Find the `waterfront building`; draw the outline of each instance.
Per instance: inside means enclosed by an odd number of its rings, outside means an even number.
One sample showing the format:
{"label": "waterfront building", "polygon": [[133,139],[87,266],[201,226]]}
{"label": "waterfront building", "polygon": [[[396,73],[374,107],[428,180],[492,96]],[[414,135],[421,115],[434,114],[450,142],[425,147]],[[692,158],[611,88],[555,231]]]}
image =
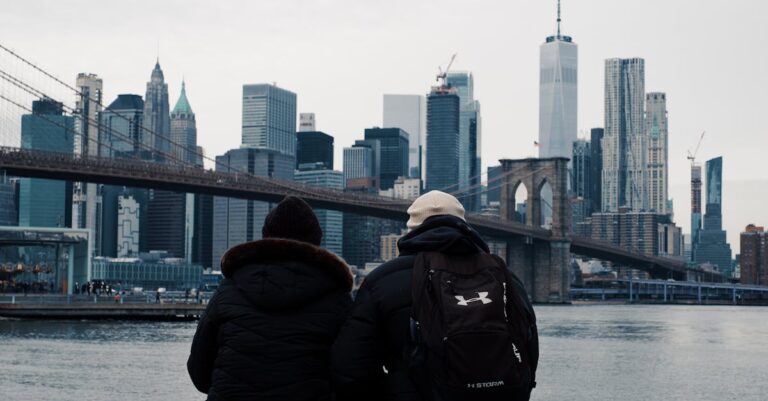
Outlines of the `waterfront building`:
{"label": "waterfront building", "polygon": [[460,101],[459,130],[459,190],[466,192],[458,197],[467,211],[479,211],[480,190],[476,188],[480,185],[481,154],[481,131],[480,102],[474,99],[474,80],[471,72],[461,72],[457,71],[446,73],[446,83],[448,87],[456,89]]}
{"label": "waterfront building", "polygon": [[378,174],[379,178],[379,187],[384,190],[392,188],[395,180],[399,177],[408,175],[409,142],[408,133],[399,128],[381,128],[376,127],[365,129],[364,134],[365,141],[378,140],[380,148],[380,156],[378,160],[379,166]]}
{"label": "waterfront building", "polygon": [[320,131],[305,131],[297,132],[296,168],[301,170],[303,165],[310,165],[310,168],[319,163],[326,169],[333,170],[334,166],[334,139],[332,136]]}
{"label": "waterfront building", "polygon": [[768,285],[768,235],[762,226],[756,226],[750,223],[740,235],[739,275],[740,284],[757,285]]}
{"label": "waterfront building", "polygon": [[447,192],[455,192],[458,188],[460,174],[458,161],[460,156],[460,99],[455,88],[451,88],[444,86],[432,87],[427,99],[427,123],[426,176],[425,191],[440,190]]}
{"label": "waterfront building", "polygon": [[177,163],[187,163],[193,165],[198,165],[197,144],[197,134],[195,114],[192,109],[186,94],[185,82],[182,80],[182,86],[179,98],[175,106],[170,115],[170,138],[172,142],[172,153]]}
{"label": "waterfront building", "polygon": [[[20,226],[49,227],[71,227],[72,221],[72,183],[64,181],[34,178],[22,178],[19,182],[19,205],[18,218]],[[21,123],[21,149],[51,151],[65,153],[74,153],[74,117],[64,115],[62,104],[46,98],[32,102],[32,114],[23,115]]]}
{"label": "waterfront building", "polygon": [[[74,136],[74,152],[78,155],[94,157],[99,155],[99,117],[102,109],[103,95],[103,81],[95,74],[79,73],[76,79],[76,87],[78,91],[75,109],[75,131],[79,134]],[[101,229],[98,216],[101,209],[99,192],[100,184],[79,182],[73,184],[73,210],[72,224],[74,228],[86,228],[95,233]]]}
{"label": "waterfront building", "polygon": [[200,284],[203,270],[202,266],[190,263],[183,259],[169,257],[168,253],[160,252],[151,252],[149,253],[142,253],[136,257],[124,258],[115,258],[97,257],[93,259],[92,268],[92,279],[106,282],[124,289],[142,288],[146,291],[154,291],[160,288],[176,291],[197,288]]}
{"label": "waterfront building", "polygon": [[649,210],[659,213],[672,213],[667,207],[669,202],[668,195],[668,129],[666,101],[666,93],[654,92],[646,94],[645,133],[647,144],[647,187]]}
{"label": "waterfront building", "polygon": [[247,147],[275,151],[293,157],[295,156],[296,146],[296,107],[297,97],[295,93],[270,84],[247,84],[243,86],[242,109],[242,146]]}
{"label": "waterfront building", "polygon": [[399,128],[407,132],[409,140],[409,169],[408,176],[412,178],[423,178],[423,143],[426,133],[425,98],[421,95],[409,95],[383,94],[383,128]]}
{"label": "waterfront building", "polygon": [[315,113],[300,113],[299,132],[311,132],[316,131]]}
{"label": "waterfront building", "polygon": [[604,128],[592,128],[590,131],[590,171],[589,196],[590,202],[588,215],[602,210],[602,180],[603,158],[602,143],[604,132]]}
{"label": "waterfront building", "polygon": [[170,112],[168,86],[164,79],[164,75],[158,60],[151,74],[150,80],[146,83],[146,93],[144,102],[143,123],[145,144],[150,146],[156,152],[153,156],[153,159],[158,160],[167,159],[171,149],[169,138],[170,136]]}
{"label": "waterfront building", "polygon": [[706,210],[703,229],[699,231],[694,255],[696,263],[700,264],[707,263],[716,266],[718,270],[728,276],[732,274],[732,252],[726,238],[726,231],[722,229],[722,156],[706,161]]}
{"label": "waterfront building", "polygon": [[556,157],[565,157],[570,158],[572,154],[572,146],[577,137],[578,46],[573,42],[572,37],[561,34],[560,6],[558,2],[557,25],[557,34],[547,37],[545,41],[540,47],[539,117],[539,157],[543,158]]}
{"label": "waterfront building", "polygon": [[602,185],[602,212],[617,212],[619,208],[627,207],[634,212],[647,210],[647,173],[644,113],[645,90],[644,60],[640,58],[622,59],[606,59],[605,66],[605,128],[602,142],[603,160]]}
{"label": "waterfront building", "polygon": [[[274,203],[222,197],[216,196],[214,200],[213,211],[213,232],[212,261],[219,261],[226,250],[237,244],[261,239],[263,222],[270,210],[274,207]],[[238,172],[252,175],[284,180],[294,180],[295,157],[276,150],[244,147],[230,150],[223,155],[216,157],[216,171],[228,173]]]}
{"label": "waterfront building", "polygon": [[4,244],[0,249],[0,257],[5,266],[14,266],[13,281],[18,285],[24,283],[33,285],[38,284],[46,290],[71,295],[73,291],[73,283],[77,282],[82,283],[89,281],[90,275],[91,258],[93,253],[90,230],[81,229],[37,227],[14,227],[0,226],[0,243]]}
{"label": "waterfront building", "polygon": [[[343,251],[343,222],[344,216],[343,212],[321,209],[314,209],[315,214],[320,224],[323,234],[320,246],[340,256]],[[344,181],[342,172],[325,169],[321,164],[321,168],[312,170],[301,170],[294,173],[294,180],[298,182],[306,185],[338,190],[344,190]]]}

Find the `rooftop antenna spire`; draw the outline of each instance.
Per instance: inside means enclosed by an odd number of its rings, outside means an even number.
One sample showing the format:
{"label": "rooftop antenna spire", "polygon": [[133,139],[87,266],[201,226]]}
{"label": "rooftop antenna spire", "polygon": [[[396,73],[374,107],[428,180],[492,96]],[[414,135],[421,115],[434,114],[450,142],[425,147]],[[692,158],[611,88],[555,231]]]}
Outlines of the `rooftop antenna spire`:
{"label": "rooftop antenna spire", "polygon": [[558,0],[557,7],[557,37],[560,38],[561,34],[561,28],[560,30],[561,20],[561,9],[560,0]]}

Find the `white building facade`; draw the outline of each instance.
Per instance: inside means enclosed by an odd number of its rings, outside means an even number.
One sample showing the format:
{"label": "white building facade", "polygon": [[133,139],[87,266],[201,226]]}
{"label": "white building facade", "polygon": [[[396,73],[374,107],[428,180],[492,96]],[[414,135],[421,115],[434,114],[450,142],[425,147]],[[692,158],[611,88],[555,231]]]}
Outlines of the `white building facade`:
{"label": "white building facade", "polygon": [[603,159],[602,182],[602,211],[607,212],[617,212],[620,207],[626,207],[635,212],[648,210],[647,183],[647,150],[645,140],[644,106],[645,96],[644,85],[645,81],[644,60],[640,58],[622,59],[606,59],[605,66],[605,94],[604,107],[605,129],[602,141]]}
{"label": "white building facade", "polygon": [[558,27],[558,35],[546,37],[546,41],[540,47],[539,140],[539,157],[545,158],[552,157],[571,157],[573,143],[577,138],[577,123],[578,65],[578,48],[570,36],[560,35]]}

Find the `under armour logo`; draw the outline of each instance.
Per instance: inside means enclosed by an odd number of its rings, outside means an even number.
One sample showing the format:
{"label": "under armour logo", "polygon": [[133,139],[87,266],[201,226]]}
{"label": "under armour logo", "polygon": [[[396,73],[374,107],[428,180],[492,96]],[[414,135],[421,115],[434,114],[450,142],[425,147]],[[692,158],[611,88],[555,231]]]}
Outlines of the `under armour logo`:
{"label": "under armour logo", "polygon": [[478,297],[469,299],[465,299],[465,297],[461,296],[454,296],[459,302],[456,304],[463,306],[468,306],[469,303],[479,301],[483,304],[487,304],[492,302],[492,300],[488,298],[488,292],[478,292]]}

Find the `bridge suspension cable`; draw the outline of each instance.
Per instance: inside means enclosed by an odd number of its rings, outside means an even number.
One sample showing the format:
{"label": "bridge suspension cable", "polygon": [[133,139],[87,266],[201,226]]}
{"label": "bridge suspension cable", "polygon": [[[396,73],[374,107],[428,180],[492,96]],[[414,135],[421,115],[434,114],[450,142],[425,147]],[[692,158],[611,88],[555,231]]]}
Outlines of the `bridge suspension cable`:
{"label": "bridge suspension cable", "polygon": [[[98,105],[104,109],[125,120],[130,121],[128,117],[108,106],[105,106],[100,100],[85,94],[76,88],[68,84],[51,73],[0,43],[0,50],[4,51],[27,66],[42,74],[46,77],[50,79],[73,92],[77,96],[81,98],[86,99]],[[158,133],[141,124],[138,128],[151,135],[162,139],[176,148],[186,151],[200,158],[213,162],[215,166],[219,165],[215,158],[212,158],[199,151],[195,148],[190,147],[172,140],[169,136]],[[248,172],[235,168],[230,165],[226,165],[227,169],[244,175],[253,175]],[[148,150],[157,154],[167,155],[167,153],[154,147]],[[185,164],[193,164],[184,160],[180,161]],[[56,99],[51,97],[55,101]]]}

